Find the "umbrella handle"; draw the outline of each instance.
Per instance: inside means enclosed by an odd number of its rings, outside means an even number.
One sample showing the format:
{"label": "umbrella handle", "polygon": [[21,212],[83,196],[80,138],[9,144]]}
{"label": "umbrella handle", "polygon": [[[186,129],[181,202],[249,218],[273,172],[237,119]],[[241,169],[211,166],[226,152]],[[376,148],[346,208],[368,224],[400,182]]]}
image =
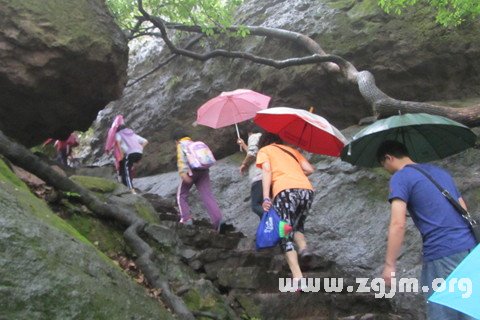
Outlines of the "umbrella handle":
{"label": "umbrella handle", "polygon": [[[240,136],[238,126],[236,122],[235,124],[236,131],[237,135],[237,138],[240,139]],[[240,147],[240,151],[242,151],[242,148],[240,144],[239,149]]]}

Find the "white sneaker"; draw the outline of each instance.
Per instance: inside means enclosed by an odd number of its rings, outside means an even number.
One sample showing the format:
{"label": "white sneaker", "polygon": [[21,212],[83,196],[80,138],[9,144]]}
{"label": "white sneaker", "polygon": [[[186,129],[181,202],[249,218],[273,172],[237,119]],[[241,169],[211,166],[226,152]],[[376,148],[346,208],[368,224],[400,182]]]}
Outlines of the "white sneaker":
{"label": "white sneaker", "polygon": [[193,225],[193,219],[191,218],[185,221],[185,220],[182,219],[184,218],[180,219],[180,223],[184,225]]}

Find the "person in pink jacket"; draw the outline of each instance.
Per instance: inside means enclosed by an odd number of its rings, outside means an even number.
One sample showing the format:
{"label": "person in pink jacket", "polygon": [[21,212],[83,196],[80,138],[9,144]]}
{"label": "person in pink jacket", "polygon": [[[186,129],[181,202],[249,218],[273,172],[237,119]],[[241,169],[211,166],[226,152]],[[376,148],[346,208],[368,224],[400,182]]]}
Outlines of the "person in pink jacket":
{"label": "person in pink jacket", "polygon": [[133,165],[141,160],[143,152],[144,147],[147,145],[148,141],[144,138],[136,134],[132,129],[128,128],[124,125],[120,125],[117,130],[115,137],[117,145],[119,150],[121,150],[122,158],[119,164],[119,172],[123,183],[135,194],[136,192],[133,186],[132,178],[131,174]]}

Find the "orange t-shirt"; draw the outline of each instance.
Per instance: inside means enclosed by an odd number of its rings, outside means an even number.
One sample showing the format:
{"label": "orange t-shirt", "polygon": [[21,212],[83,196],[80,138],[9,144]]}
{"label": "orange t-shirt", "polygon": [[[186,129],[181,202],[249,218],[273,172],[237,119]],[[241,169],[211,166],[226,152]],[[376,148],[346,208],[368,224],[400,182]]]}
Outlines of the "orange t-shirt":
{"label": "orange t-shirt", "polygon": [[[286,189],[291,189],[296,188],[314,190],[306,175],[304,173],[299,162],[300,162],[306,159],[296,150],[290,147],[283,145],[273,144],[264,147],[260,149],[257,155],[256,162],[257,167],[261,168],[263,163],[267,161],[270,163],[272,174],[272,183],[273,199],[280,192]],[[297,161],[290,155],[279,148],[283,148],[293,154],[298,161]]]}

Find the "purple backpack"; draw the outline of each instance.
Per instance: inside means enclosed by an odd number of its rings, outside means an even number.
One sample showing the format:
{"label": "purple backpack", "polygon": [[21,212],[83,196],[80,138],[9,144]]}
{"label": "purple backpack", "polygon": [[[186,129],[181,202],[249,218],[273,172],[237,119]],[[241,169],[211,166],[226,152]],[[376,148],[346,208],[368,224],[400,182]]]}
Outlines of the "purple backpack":
{"label": "purple backpack", "polygon": [[194,141],[196,142],[189,141],[181,142],[182,147],[187,159],[188,164],[191,169],[207,169],[213,165],[216,161],[210,149],[204,142],[200,141]]}

